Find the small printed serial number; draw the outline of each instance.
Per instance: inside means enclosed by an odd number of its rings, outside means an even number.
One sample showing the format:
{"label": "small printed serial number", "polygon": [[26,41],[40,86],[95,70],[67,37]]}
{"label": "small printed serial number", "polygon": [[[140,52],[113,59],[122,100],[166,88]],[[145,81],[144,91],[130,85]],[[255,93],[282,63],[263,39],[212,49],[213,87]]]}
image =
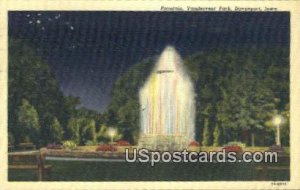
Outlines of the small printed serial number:
{"label": "small printed serial number", "polygon": [[271,182],[271,185],[278,186],[283,186],[287,185],[287,182]]}

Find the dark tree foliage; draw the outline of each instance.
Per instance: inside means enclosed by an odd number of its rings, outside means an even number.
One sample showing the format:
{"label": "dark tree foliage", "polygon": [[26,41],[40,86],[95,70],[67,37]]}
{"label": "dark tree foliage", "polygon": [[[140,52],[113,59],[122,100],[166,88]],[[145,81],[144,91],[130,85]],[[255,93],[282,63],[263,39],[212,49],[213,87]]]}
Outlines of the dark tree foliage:
{"label": "dark tree foliage", "polygon": [[[56,80],[54,75],[44,58],[40,56],[42,54],[37,47],[30,46],[28,42],[21,39],[9,39],[9,80],[9,99],[8,103],[9,119],[9,132],[14,138],[15,145],[21,142],[23,139],[18,120],[18,110],[22,104],[22,100],[25,99],[37,110],[40,132],[39,139],[36,139],[34,143],[39,142],[40,145],[44,145],[48,143],[56,142],[60,142],[71,136],[68,130],[73,121],[71,118],[85,118],[86,121],[93,121],[85,125],[87,129],[83,128],[82,129],[85,133],[83,138],[94,141],[95,129],[99,130],[99,127],[103,121],[102,115],[94,111],[83,108],[77,109],[80,102],[79,98],[63,95],[59,87],[58,81]],[[78,139],[78,142],[82,143],[82,139]]]}
{"label": "dark tree foliage", "polygon": [[[62,93],[59,88],[58,82],[55,80],[54,75],[47,64],[43,60],[36,51],[21,40],[9,39],[9,71],[8,75],[9,89],[8,100],[9,122],[9,130],[16,136],[18,136],[19,131],[15,131],[16,121],[16,113],[17,109],[21,104],[21,100],[24,99],[28,100],[35,108],[38,112],[41,129],[41,138],[44,144],[48,139],[49,127],[56,116],[61,123],[66,123],[67,119],[64,113],[64,98]],[[16,144],[21,139],[16,138]]]}
{"label": "dark tree foliage", "polygon": [[27,141],[27,140],[35,143],[38,144],[40,139],[40,128],[38,115],[36,110],[27,100],[23,99],[20,106],[17,110],[17,123],[16,128],[19,132],[18,135],[18,139],[22,139],[23,141]]}
{"label": "dark tree foliage", "polygon": [[[252,129],[248,124],[251,122],[245,122],[245,114],[255,114],[256,109],[262,109],[259,103],[266,102],[263,106],[268,108],[266,114],[271,114],[270,112],[273,108],[279,111],[283,109],[285,104],[289,103],[289,54],[288,49],[282,48],[242,48],[238,49],[219,49],[206,52],[201,52],[191,56],[185,60],[187,66],[194,81],[197,97],[197,114],[196,118],[197,132],[197,138],[201,139],[205,118],[209,118],[210,133],[221,119],[221,125],[226,124],[223,129],[225,142],[231,141],[240,136],[239,140],[246,141],[248,139],[242,139],[241,131],[231,130],[228,125],[235,126],[235,129],[240,130],[250,127]],[[237,120],[245,123],[242,128],[235,125]],[[262,115],[255,117],[247,117],[251,119],[259,120]],[[226,109],[224,119],[221,115],[222,109]],[[230,119],[230,117],[238,117],[235,119]],[[222,119],[228,120],[227,124]],[[262,119],[268,119],[265,115]],[[262,125],[261,122],[255,126]],[[245,107],[239,103],[244,103]],[[263,143],[268,145],[268,142]]]}
{"label": "dark tree foliage", "polygon": [[123,135],[123,138],[127,140],[131,143],[136,143],[139,131],[139,106],[138,95],[139,89],[145,82],[152,68],[154,61],[154,59],[149,58],[140,63],[135,65],[122,75],[115,83],[112,90],[111,95],[111,102],[105,115],[105,119],[108,126],[116,126]]}
{"label": "dark tree foliage", "polygon": [[82,108],[76,109],[76,110],[73,115],[75,117],[79,118],[83,118],[88,119],[96,121],[95,122],[96,131],[99,131],[100,129],[101,124],[103,124],[103,115],[99,113],[96,111],[87,109],[83,107]]}
{"label": "dark tree foliage", "polygon": [[51,142],[56,143],[61,143],[63,140],[63,134],[64,132],[58,120],[56,119],[58,118],[54,118],[52,124],[50,126],[49,135]]}

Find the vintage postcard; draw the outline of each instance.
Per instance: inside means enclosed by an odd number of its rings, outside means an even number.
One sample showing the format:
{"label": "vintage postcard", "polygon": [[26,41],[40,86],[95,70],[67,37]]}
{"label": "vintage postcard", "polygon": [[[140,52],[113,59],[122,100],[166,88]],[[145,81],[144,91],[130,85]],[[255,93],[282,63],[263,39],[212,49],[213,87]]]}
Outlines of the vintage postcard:
{"label": "vintage postcard", "polygon": [[13,1],[1,1],[0,23],[1,57],[0,77],[1,99],[1,189],[196,189],[281,189],[299,189],[300,131],[298,125],[300,121],[300,62],[299,55],[300,47],[299,1],[79,1]]}

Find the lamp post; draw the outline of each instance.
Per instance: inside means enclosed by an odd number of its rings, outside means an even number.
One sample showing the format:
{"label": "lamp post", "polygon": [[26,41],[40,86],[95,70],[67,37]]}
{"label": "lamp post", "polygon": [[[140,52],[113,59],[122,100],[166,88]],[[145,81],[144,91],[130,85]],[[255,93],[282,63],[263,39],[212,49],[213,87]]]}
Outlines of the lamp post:
{"label": "lamp post", "polygon": [[111,139],[111,144],[113,144],[113,142],[114,138],[117,133],[116,129],[112,128],[109,128],[107,132]]}
{"label": "lamp post", "polygon": [[280,137],[280,124],[281,124],[283,120],[282,116],[278,115],[276,116],[274,116],[273,119],[273,123],[276,127],[277,132],[276,133],[276,145],[281,146]]}

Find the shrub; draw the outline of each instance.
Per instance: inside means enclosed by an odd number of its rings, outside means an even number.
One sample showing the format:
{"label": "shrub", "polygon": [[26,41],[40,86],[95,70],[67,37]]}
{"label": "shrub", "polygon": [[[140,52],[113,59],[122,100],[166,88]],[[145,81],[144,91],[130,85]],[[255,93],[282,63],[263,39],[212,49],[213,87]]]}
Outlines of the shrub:
{"label": "shrub", "polygon": [[229,142],[228,141],[227,146],[240,146],[241,148],[245,148],[246,146],[246,144],[239,141],[231,141],[233,142]]}
{"label": "shrub", "polygon": [[92,146],[97,144],[93,141],[91,140],[90,140],[86,141],[85,144],[87,146]]}
{"label": "shrub", "polygon": [[72,150],[76,148],[77,146],[75,142],[73,141],[69,141],[71,140],[63,142],[63,148],[66,149]]}
{"label": "shrub", "polygon": [[198,142],[197,141],[193,141],[189,143],[189,146],[195,147],[200,146]]}
{"label": "shrub", "polygon": [[115,146],[109,145],[101,145],[97,147],[96,150],[97,151],[110,151],[114,152],[118,150],[117,149]]}
{"label": "shrub", "polygon": [[128,141],[124,140],[119,140],[118,142],[117,140],[117,145],[120,146],[130,146],[130,143]]}

